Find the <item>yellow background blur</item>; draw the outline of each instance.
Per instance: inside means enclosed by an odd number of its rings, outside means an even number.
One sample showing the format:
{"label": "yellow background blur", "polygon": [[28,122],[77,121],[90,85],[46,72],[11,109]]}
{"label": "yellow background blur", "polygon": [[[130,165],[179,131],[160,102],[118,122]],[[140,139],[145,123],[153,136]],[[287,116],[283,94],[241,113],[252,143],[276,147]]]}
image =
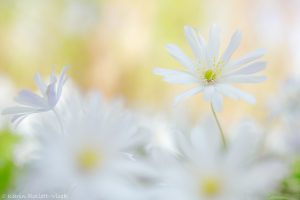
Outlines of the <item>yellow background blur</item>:
{"label": "yellow background blur", "polygon": [[[109,98],[123,96],[131,107],[158,110],[165,109],[170,111],[174,95],[186,89],[185,87],[173,85],[163,82],[161,78],[152,74],[153,66],[176,68],[181,66],[169,56],[165,49],[166,43],[177,43],[188,55],[192,55],[185,40],[183,29],[183,25],[191,25],[200,29],[206,39],[209,27],[214,23],[219,25],[222,30],[222,42],[223,48],[228,42],[232,33],[239,28],[243,34],[242,45],[233,57],[237,57],[249,51],[262,47],[268,49],[265,58],[268,62],[268,68],[264,73],[269,78],[264,84],[243,86],[246,90],[255,94],[258,99],[257,105],[251,105],[226,99],[224,110],[221,114],[223,120],[235,119],[245,114],[263,117],[264,106],[285,77],[298,74],[300,61],[300,1],[296,0],[97,0],[0,0],[0,73],[10,77],[18,87],[34,88],[33,79],[34,75],[38,70],[45,78],[55,66],[57,71],[66,65],[72,66],[69,73],[78,85],[85,89],[92,88],[101,90]],[[208,109],[208,105],[198,95],[182,104],[195,113],[200,114]]]}

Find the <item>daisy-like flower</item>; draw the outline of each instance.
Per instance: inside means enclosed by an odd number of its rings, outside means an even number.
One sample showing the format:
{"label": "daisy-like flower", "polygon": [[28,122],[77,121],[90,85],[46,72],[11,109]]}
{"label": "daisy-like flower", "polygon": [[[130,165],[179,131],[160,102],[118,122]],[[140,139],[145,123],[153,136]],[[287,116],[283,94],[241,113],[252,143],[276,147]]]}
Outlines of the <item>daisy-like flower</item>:
{"label": "daisy-like flower", "polygon": [[269,135],[269,143],[271,147],[273,147],[274,151],[281,153],[287,156],[292,157],[300,154],[300,127],[299,123],[300,113],[300,81],[295,78],[290,78],[283,82],[279,91],[276,95],[276,98],[273,97],[269,103],[268,101],[269,111],[269,117],[275,126],[273,126],[274,128],[273,134]]}
{"label": "daisy-like flower", "polygon": [[[156,190],[157,194],[159,200],[167,199],[178,200],[247,200],[262,200],[276,188],[286,173],[286,166],[274,158],[260,157],[259,152],[261,149],[261,135],[250,130],[257,130],[250,126],[243,126],[243,130],[238,132],[235,138],[231,140],[226,152],[222,147],[219,135],[217,129],[212,129],[211,123],[208,129],[205,126],[194,128],[188,138],[182,134],[177,134],[177,144],[182,156],[172,161],[165,162],[166,158],[162,160],[159,168],[163,179],[163,185]],[[155,160],[159,165],[159,158]]]}
{"label": "daisy-like flower", "polygon": [[237,30],[233,35],[228,46],[223,54],[219,56],[219,28],[216,26],[212,26],[207,44],[199,34],[197,30],[189,26],[184,27],[187,40],[192,49],[195,56],[194,60],[189,59],[177,46],[173,44],[167,45],[167,49],[171,55],[185,67],[185,70],[176,70],[157,68],[153,69],[155,74],[163,76],[166,82],[178,84],[194,84],[197,86],[187,91],[176,97],[175,104],[180,101],[201,92],[204,92],[204,99],[212,103],[215,110],[220,111],[222,107],[223,100],[223,96],[227,96],[234,99],[242,99],[250,103],[255,103],[255,98],[251,95],[240,90],[232,86],[232,84],[239,83],[258,83],[263,81],[266,77],[254,74],[262,70],[266,67],[266,62],[255,61],[264,55],[265,51],[261,49],[250,53],[236,60],[231,60],[232,55],[239,46],[241,39],[241,33]]}
{"label": "daisy-like flower", "polygon": [[75,200],[88,199],[92,200],[105,199],[115,200],[124,199],[130,200],[135,199],[140,200],[144,196],[137,188],[135,184],[134,177],[144,173],[144,168],[132,156],[135,150],[144,139],[136,125],[134,117],[130,113],[123,110],[120,103],[116,102],[109,105],[105,104],[98,95],[92,95],[87,99],[83,99],[73,94],[70,98],[66,97],[67,104],[58,109],[58,113],[64,120],[63,127],[64,125],[65,135],[59,135],[60,128],[53,118],[55,115],[43,115],[36,124],[33,135],[39,135],[40,149],[37,153],[39,158],[32,162],[30,166],[28,175],[20,182],[18,193],[25,194],[29,193],[36,194],[64,194],[70,199]]}
{"label": "daisy-like flower", "polygon": [[41,97],[32,92],[28,90],[21,90],[15,100],[20,105],[18,106],[8,108],[3,111],[2,114],[7,115],[13,115],[12,120],[13,123],[18,124],[27,117],[32,114],[44,112],[52,110],[54,111],[54,109],[58,102],[60,98],[62,93],[63,87],[67,79],[66,75],[67,67],[63,68],[63,69],[59,78],[58,79],[53,71],[50,77],[50,80],[48,84],[44,83],[41,78],[40,74],[36,74],[35,78],[35,82],[38,88],[41,93]]}

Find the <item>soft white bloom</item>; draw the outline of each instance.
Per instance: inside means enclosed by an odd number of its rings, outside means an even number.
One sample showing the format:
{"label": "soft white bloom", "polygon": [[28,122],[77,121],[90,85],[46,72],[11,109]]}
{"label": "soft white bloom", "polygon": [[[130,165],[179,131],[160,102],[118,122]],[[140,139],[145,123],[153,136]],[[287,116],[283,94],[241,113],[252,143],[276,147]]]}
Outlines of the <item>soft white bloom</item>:
{"label": "soft white bloom", "polygon": [[[157,189],[157,199],[188,200],[264,200],[266,196],[274,190],[286,173],[286,167],[278,160],[259,156],[261,145],[261,135],[244,129],[237,134],[230,142],[226,150],[224,150],[216,127],[205,128],[205,126],[199,126],[192,130],[191,134],[187,136],[177,133],[178,148],[182,151],[179,159],[171,161],[164,159],[160,161],[161,164],[159,169],[164,181],[163,186]],[[156,158],[156,163],[160,160]],[[211,123],[205,123],[212,125]]]}
{"label": "soft white bloom", "polygon": [[54,110],[54,108],[57,104],[60,98],[62,93],[63,87],[67,79],[65,73],[67,69],[66,66],[62,71],[60,76],[61,77],[57,78],[53,71],[50,77],[49,84],[45,84],[38,73],[35,77],[35,82],[37,86],[40,91],[42,96],[39,96],[32,92],[28,90],[24,90],[20,91],[18,96],[14,100],[21,105],[14,107],[8,108],[3,111],[3,114],[8,115],[13,115],[12,122],[18,124],[27,117],[32,114],[36,113],[45,112],[50,110]]}
{"label": "soft white bloom", "polygon": [[300,81],[295,78],[290,78],[283,83],[279,91],[271,100],[268,104],[271,125],[273,130],[268,139],[268,142],[275,152],[282,153],[283,155],[292,156],[300,154],[300,127],[299,123],[300,115]]}
{"label": "soft white bloom", "polygon": [[201,92],[204,92],[204,99],[212,103],[215,109],[219,111],[222,107],[223,100],[223,96],[227,96],[234,99],[242,99],[250,103],[255,103],[255,98],[251,95],[240,90],[232,86],[232,84],[239,83],[258,83],[263,81],[266,77],[259,75],[255,75],[266,67],[266,62],[256,61],[264,55],[265,51],[261,49],[247,54],[244,56],[236,60],[231,60],[231,56],[239,46],[241,38],[241,33],[237,30],[233,35],[228,46],[223,54],[219,56],[219,29],[216,25],[211,28],[208,42],[206,43],[203,38],[199,35],[197,30],[189,26],[184,27],[187,40],[192,49],[195,56],[194,60],[189,59],[176,45],[172,44],[168,45],[167,49],[171,55],[185,67],[185,70],[176,70],[157,68],[154,71],[155,74],[163,76],[166,82],[178,84],[196,84],[194,88],[187,91],[176,97],[175,103]]}
{"label": "soft white bloom", "polygon": [[118,102],[107,105],[97,96],[93,95],[85,101],[73,94],[69,99],[64,102],[68,103],[58,111],[58,115],[63,119],[64,135],[60,135],[60,127],[53,115],[43,116],[39,119],[41,124],[36,123],[33,134],[39,137],[40,145],[39,158],[31,164],[29,174],[21,181],[18,193],[49,194],[66,194],[69,199],[75,200],[90,199],[88,200],[108,199],[112,200],[123,199],[142,199],[142,194],[133,180],[136,175],[144,173],[144,169],[140,163],[133,158],[132,154],[137,147],[143,142],[143,134],[139,132],[134,119],[131,114],[123,110]]}
{"label": "soft white bloom", "polygon": [[279,91],[271,100],[268,104],[269,105],[270,113],[270,117],[273,119],[278,119],[278,116],[287,123],[297,123],[299,118],[300,118],[300,103],[299,105],[300,99],[300,81],[295,78],[290,78],[283,82]]}
{"label": "soft white bloom", "polygon": [[[165,151],[174,152],[174,143],[172,135],[172,130],[171,123],[167,120],[165,116],[161,115],[159,115],[155,117],[150,117],[148,116],[144,117],[140,117],[141,124],[149,130],[149,136],[150,136],[149,140],[149,144],[147,144],[146,149],[147,150],[151,151],[151,149],[155,148],[159,148],[165,150]],[[152,121],[151,122],[151,123],[148,122]]]}

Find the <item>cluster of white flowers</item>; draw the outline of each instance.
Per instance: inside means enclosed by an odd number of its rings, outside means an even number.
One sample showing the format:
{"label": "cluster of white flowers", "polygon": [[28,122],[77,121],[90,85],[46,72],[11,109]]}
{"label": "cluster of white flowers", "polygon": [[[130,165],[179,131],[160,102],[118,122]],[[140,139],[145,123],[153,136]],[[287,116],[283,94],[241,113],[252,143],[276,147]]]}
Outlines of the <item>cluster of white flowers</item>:
{"label": "cluster of white flowers", "polygon": [[[65,67],[58,78],[53,71],[48,85],[44,83],[38,74],[35,79],[42,96],[37,95],[30,91],[22,90],[15,101],[22,106],[5,109],[2,114],[11,115],[15,126],[28,124],[30,136],[35,138],[36,147],[23,165],[22,173],[17,180],[16,186],[11,192],[15,194],[31,194],[60,195],[71,200],[164,200],[168,199],[177,200],[265,200],[275,191],[288,172],[288,165],[282,157],[274,155],[265,141],[264,129],[252,120],[244,120],[233,128],[230,135],[225,135],[215,112],[222,109],[223,96],[244,100],[253,104],[256,98],[230,85],[234,83],[257,83],[263,81],[265,77],[255,74],[266,68],[266,62],[256,61],[265,54],[263,50],[258,50],[232,61],[231,57],[241,41],[241,33],[238,31],[233,35],[225,52],[219,56],[219,28],[215,26],[211,27],[209,41],[205,42],[196,29],[186,26],[185,30],[186,36],[196,58],[192,62],[176,45],[168,45],[167,50],[186,68],[184,71],[156,68],[153,73],[163,76],[165,81],[172,83],[195,84],[196,87],[178,96],[176,102],[201,92],[204,92],[204,99],[210,102],[214,118],[204,119],[195,125],[179,123],[187,119],[168,120],[164,117],[155,118],[142,116],[136,112],[124,108],[121,100],[106,102],[100,94],[93,92],[84,95],[71,84],[65,84],[67,79]],[[288,96],[285,88],[285,98],[277,100],[282,109],[271,112],[285,116],[290,122],[300,115],[300,109],[296,109],[300,89],[290,89]],[[294,142],[297,147],[295,139],[287,142]],[[294,138],[300,137],[295,133]]]}

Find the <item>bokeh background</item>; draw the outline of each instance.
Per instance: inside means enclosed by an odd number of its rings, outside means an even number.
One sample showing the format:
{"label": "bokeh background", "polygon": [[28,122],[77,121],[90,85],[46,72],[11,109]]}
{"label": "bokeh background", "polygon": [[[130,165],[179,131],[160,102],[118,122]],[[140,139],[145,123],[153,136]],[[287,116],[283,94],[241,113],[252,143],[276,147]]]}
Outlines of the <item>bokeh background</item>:
{"label": "bokeh background", "polygon": [[[188,55],[192,55],[185,40],[183,29],[183,25],[191,25],[199,28],[202,34],[207,38],[209,26],[215,23],[221,27],[223,48],[229,41],[231,35],[237,28],[243,32],[243,38],[241,46],[234,56],[237,57],[249,51],[262,47],[268,49],[265,58],[268,62],[268,69],[264,72],[269,79],[258,86],[241,86],[258,97],[257,105],[249,105],[243,102],[237,102],[225,99],[224,111],[220,114],[224,124],[246,114],[262,119],[265,117],[264,110],[266,105],[286,77],[291,76],[298,76],[300,64],[300,0],[97,0],[0,0],[0,70],[1,76],[8,77],[17,88],[35,88],[33,81],[34,74],[39,71],[45,78],[55,67],[57,71],[67,64],[71,66],[69,73],[77,84],[83,89],[98,89],[108,98],[124,97],[126,102],[130,107],[158,112],[162,110],[172,110],[172,101],[175,94],[186,89],[185,87],[167,84],[158,77],[152,74],[153,67],[179,67],[178,63],[169,56],[165,49],[166,43],[177,43]],[[199,95],[184,103],[188,110],[196,116],[206,112],[210,108]]]}

